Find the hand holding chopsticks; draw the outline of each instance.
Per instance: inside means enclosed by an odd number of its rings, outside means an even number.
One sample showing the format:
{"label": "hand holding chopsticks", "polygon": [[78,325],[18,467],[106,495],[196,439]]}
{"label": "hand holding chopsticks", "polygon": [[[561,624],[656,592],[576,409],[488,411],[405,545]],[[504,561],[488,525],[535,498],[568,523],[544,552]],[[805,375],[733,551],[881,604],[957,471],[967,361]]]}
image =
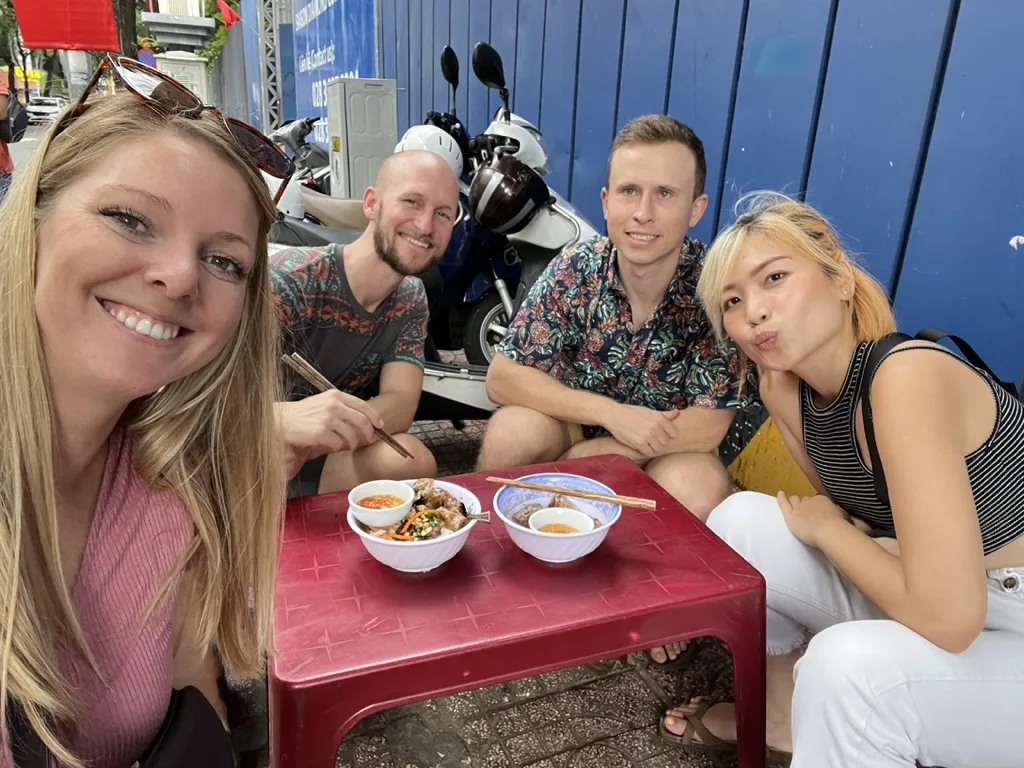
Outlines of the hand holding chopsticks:
{"label": "hand holding chopsticks", "polygon": [[[290,356],[282,354],[282,361],[298,374],[321,392],[338,389],[309,363],[295,352]],[[407,450],[384,430],[374,427],[374,434],[380,439],[387,444],[400,455],[407,459],[414,458]]]}
{"label": "hand holding chopsticks", "polygon": [[611,503],[631,507],[652,510],[656,510],[656,502],[652,500],[638,497],[605,494],[594,492],[564,488],[555,486],[495,477],[486,477],[487,482],[533,490],[538,490],[571,497]]}

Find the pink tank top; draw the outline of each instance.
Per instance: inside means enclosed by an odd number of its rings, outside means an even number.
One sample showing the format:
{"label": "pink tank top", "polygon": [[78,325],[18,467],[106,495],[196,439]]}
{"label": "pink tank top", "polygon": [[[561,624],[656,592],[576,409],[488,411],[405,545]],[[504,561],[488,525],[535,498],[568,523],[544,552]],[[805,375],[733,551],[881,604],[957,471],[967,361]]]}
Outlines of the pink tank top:
{"label": "pink tank top", "polygon": [[[171,492],[155,492],[133,469],[131,440],[120,432],[112,434],[98,500],[73,591],[73,601],[85,636],[101,674],[97,676],[87,661],[76,654],[63,655],[59,662],[79,701],[80,725],[63,739],[90,768],[128,768],[155,737],[165,715],[173,682],[173,610],[175,589],[140,629],[140,621],[152,599],[192,538],[194,524],[179,497]],[[13,765],[7,744],[0,756],[0,768]]]}

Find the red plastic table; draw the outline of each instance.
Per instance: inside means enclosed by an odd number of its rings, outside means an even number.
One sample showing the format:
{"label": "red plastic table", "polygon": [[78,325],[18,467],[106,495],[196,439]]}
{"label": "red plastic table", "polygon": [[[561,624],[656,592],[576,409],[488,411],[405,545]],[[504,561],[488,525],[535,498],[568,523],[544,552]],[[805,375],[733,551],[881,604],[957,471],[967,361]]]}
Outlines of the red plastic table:
{"label": "red plastic table", "polygon": [[765,585],[761,576],[627,458],[606,456],[446,478],[473,491],[488,510],[498,486],[484,481],[486,475],[517,477],[540,471],[565,471],[595,478],[622,494],[655,499],[656,512],[626,508],[599,549],[575,563],[555,566],[537,561],[514,545],[493,512],[491,525],[477,524],[460,554],[428,574],[402,574],[374,561],[346,523],[347,494],[334,494],[294,500],[287,509],[276,590],[274,646],[269,672],[270,747],[272,767],[333,768],[342,738],[359,720],[384,709],[609,658],[691,637],[718,636],[728,644],[734,658],[740,768],[765,765]]}

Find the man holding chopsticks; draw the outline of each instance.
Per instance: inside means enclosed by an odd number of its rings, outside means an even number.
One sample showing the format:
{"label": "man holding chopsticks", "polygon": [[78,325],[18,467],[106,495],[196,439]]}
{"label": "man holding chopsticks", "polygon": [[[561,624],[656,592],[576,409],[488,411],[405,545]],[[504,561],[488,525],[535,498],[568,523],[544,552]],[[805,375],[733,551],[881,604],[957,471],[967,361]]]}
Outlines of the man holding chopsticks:
{"label": "man holding chopsticks", "polygon": [[[408,434],[422,393],[424,348],[428,311],[425,289],[416,275],[440,261],[447,247],[458,211],[458,183],[452,170],[440,156],[422,150],[406,150],[388,157],[382,165],[374,185],[365,190],[362,208],[370,225],[351,245],[284,249],[271,257],[271,271],[286,356],[296,354],[337,389],[321,391],[301,376],[288,369],[288,401],[277,405],[287,455],[290,498],[339,491],[369,480],[431,477],[437,472],[433,455],[419,440]],[[374,433],[375,428],[390,434],[412,457],[404,457]]]}

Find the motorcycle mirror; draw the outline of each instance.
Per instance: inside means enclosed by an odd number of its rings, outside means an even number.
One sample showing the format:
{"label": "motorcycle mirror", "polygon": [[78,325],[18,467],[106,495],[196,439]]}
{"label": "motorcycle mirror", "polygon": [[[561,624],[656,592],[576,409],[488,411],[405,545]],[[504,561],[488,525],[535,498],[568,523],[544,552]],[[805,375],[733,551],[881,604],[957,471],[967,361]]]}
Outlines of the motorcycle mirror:
{"label": "motorcycle mirror", "polygon": [[450,84],[454,90],[458,88],[459,84],[459,63],[458,58],[454,50],[448,44],[441,51],[440,64],[442,75],[446,82]]}
{"label": "motorcycle mirror", "polygon": [[456,94],[459,83],[459,64],[457,55],[448,44],[442,50],[440,62],[441,70],[443,76],[446,82],[450,84],[451,88],[450,110],[453,117],[456,113]]}
{"label": "motorcycle mirror", "polygon": [[509,93],[505,86],[505,80],[502,59],[496,50],[485,42],[478,42],[474,49],[472,61],[474,72],[479,80],[488,88],[496,89],[503,103],[504,109],[502,117],[506,122],[510,121]]}
{"label": "motorcycle mirror", "polygon": [[504,90],[506,85],[502,60],[497,51],[486,42],[478,42],[474,48],[472,59],[473,70],[478,80],[487,87],[499,91]]}

